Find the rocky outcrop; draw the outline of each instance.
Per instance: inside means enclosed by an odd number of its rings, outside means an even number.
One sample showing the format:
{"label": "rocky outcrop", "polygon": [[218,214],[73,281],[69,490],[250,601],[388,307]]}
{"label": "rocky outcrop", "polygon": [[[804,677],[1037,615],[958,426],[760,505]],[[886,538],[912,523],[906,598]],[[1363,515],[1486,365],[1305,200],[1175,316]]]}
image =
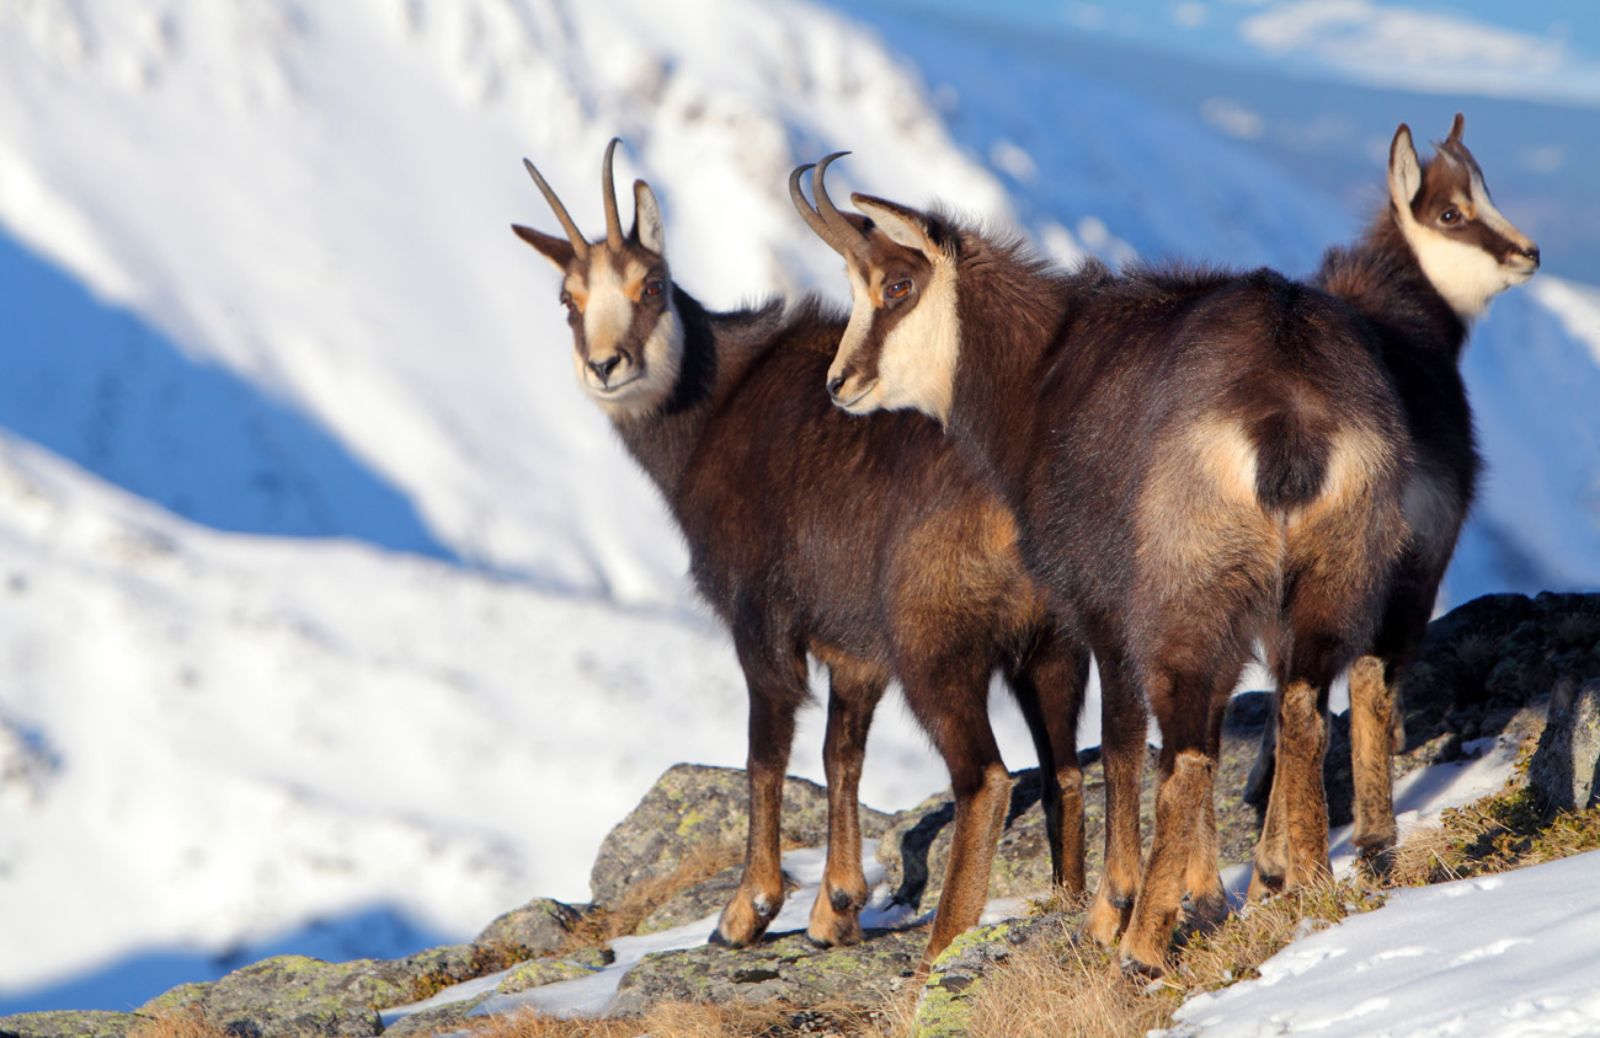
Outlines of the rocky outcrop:
{"label": "rocky outcrop", "polygon": [[273,1038],[280,1035],[318,1034],[338,1038],[364,1038],[381,1032],[378,1009],[407,1001],[412,994],[405,960],[394,962],[364,960],[335,964],[292,954],[265,960],[231,973],[215,983],[185,985],[145,1005],[139,1012],[150,1016],[182,1010],[196,1012],[205,1022],[240,1038]]}
{"label": "rocky outcrop", "polygon": [[[580,948],[584,914],[619,904],[645,885],[656,892],[637,932],[652,932],[712,914],[724,903],[739,879],[738,865],[693,876],[706,847],[739,848],[746,832],[745,776],[738,770],[681,765],[667,771],[635,810],[608,835],[592,872],[597,906],[573,906],[538,898],[496,919],[471,943],[428,950],[397,961],[331,964],[292,955],[266,960],[211,983],[183,985],[141,1008],[142,1015],[185,1010],[242,1038],[375,1035],[381,1028],[378,1010],[415,1002],[459,981],[502,972],[493,993],[508,994],[586,975],[611,961],[609,948]],[[1528,764],[1528,780],[1548,808],[1583,807],[1600,798],[1600,595],[1497,595],[1469,603],[1436,622],[1401,691],[1407,739],[1395,765],[1400,772],[1470,754],[1475,740],[1503,736],[1539,743]],[[636,1015],[657,1001],[782,1002],[801,1009],[898,990],[911,982],[926,939],[926,930],[869,931],[861,945],[838,949],[816,949],[800,934],[777,935],[744,950],[705,946],[648,956],[624,977],[613,1012]],[[935,963],[919,1004],[918,1035],[962,1035],[971,998],[989,972],[1035,941],[1070,942],[1080,920],[1076,913],[1053,913],[969,931]],[[898,898],[926,913],[938,902],[954,807],[943,793],[893,817],[863,808],[863,835],[880,837],[879,853]],[[1246,861],[1255,837],[1256,813],[1237,796],[1253,763],[1271,699],[1263,692],[1234,697],[1226,719],[1216,801],[1224,861]],[[989,892],[998,898],[1046,891],[1050,869],[1036,772],[1018,772]],[[41,1013],[0,1018],[0,1038],[120,1038],[141,1018],[123,1013]],[[783,837],[788,845],[823,845],[826,837],[826,792],[815,784],[791,778],[785,788]],[[1348,728],[1336,718],[1330,732],[1328,783],[1333,822],[1349,819]],[[398,1038],[451,1030],[491,992],[398,1020],[388,1030]],[[1089,759],[1085,770],[1089,872],[1096,875],[1101,855],[1103,795],[1099,762]],[[1146,833],[1155,768],[1145,768]]]}
{"label": "rocky outcrop", "polygon": [[21,1014],[0,1018],[0,1038],[123,1038],[138,1021],[138,1017],[130,1013],[94,1011],[53,1011]]}
{"label": "rocky outcrop", "polygon": [[496,918],[473,941],[476,946],[504,949],[515,960],[527,959],[554,952],[566,942],[572,929],[583,916],[580,908],[547,898],[535,898],[522,906]]}
{"label": "rocky outcrop", "polygon": [[[941,893],[953,829],[954,802],[948,790],[894,816],[879,845],[877,857],[886,867],[895,900],[921,911],[933,910]],[[1037,768],[1013,773],[1013,792],[991,874],[989,896],[999,898],[1041,893],[1051,886],[1051,866]],[[1224,792],[1241,789],[1256,755],[1270,702],[1264,693],[1252,693],[1234,698],[1227,713],[1217,788]],[[1246,861],[1254,841],[1257,812],[1234,796],[1219,795],[1217,802],[1219,836],[1225,861]],[[1097,756],[1089,755],[1085,768],[1086,860],[1091,878],[1098,873],[1103,857],[1104,825],[1104,778]],[[1148,834],[1153,824],[1154,754],[1143,775],[1142,830]],[[1343,808],[1348,818],[1348,794]]]}
{"label": "rocky outcrop", "polygon": [[1550,810],[1569,810],[1587,808],[1600,803],[1600,678],[1575,679],[1568,677],[1559,682],[1550,704],[1547,723],[1529,767],[1529,780],[1542,804]]}
{"label": "rocky outcrop", "polygon": [[[605,837],[591,873],[591,891],[597,903],[611,904],[620,900],[631,886],[671,876],[691,855],[703,854],[708,847],[743,848],[747,827],[747,782],[743,770],[682,764],[666,771],[634,810]],[[782,813],[782,838],[788,845],[811,846],[825,843],[827,831],[826,789],[812,782],[791,777],[785,783]],[[863,806],[859,815],[864,836],[878,836],[888,822],[886,815]]]}
{"label": "rocky outcrop", "polygon": [[612,1014],[622,1016],[639,1014],[649,1005],[662,1001],[762,1003],[779,1000],[790,1006],[805,1008],[842,999],[858,1000],[895,991],[908,982],[918,964],[927,940],[925,931],[869,931],[861,944],[847,948],[819,949],[799,933],[780,936],[737,951],[714,945],[648,956],[624,977]]}

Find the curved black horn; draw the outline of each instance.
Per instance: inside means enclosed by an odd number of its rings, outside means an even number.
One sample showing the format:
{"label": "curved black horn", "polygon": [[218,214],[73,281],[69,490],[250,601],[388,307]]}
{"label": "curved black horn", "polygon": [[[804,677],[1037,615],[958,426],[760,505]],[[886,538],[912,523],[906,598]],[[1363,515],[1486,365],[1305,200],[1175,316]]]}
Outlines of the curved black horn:
{"label": "curved black horn", "polygon": [[524,158],[524,166],[561,224],[577,256],[582,259],[588,255],[588,243],[579,230],[567,210],[531,161]]}
{"label": "curved black horn", "polygon": [[849,254],[864,262],[862,251],[867,241],[865,234],[841,214],[827,195],[824,182],[826,170],[832,162],[851,153],[849,152],[835,152],[820,160],[812,173],[812,186],[818,215],[831,232],[826,238],[833,247],[842,254]]}
{"label": "curved black horn", "polygon": [[607,145],[602,168],[602,194],[606,226],[606,238],[609,249],[618,250],[622,248],[623,238],[613,175],[613,156],[620,139],[613,137]]}

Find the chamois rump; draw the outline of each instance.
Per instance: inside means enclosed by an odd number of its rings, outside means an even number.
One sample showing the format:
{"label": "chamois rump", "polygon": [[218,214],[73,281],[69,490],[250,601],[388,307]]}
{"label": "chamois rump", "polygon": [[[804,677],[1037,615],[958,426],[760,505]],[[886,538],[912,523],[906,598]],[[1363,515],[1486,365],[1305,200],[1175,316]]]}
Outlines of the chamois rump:
{"label": "chamois rump", "polygon": [[730,629],[749,692],[748,763],[750,817],[744,875],[713,936],[731,945],[745,945],[762,935],[783,901],[779,828],[781,796],[798,707],[808,698],[807,653],[829,667],[830,689],[824,752],[829,802],[829,859],[807,932],[817,943],[840,944],[860,939],[859,913],[868,895],[861,863],[856,795],[872,712],[892,677],[899,677],[912,710],[949,766],[957,807],[947,879],[928,947],[930,957],[979,917],[1011,788],[986,714],[990,675],[1001,668],[1030,725],[1040,758],[1055,881],[1083,889],[1083,812],[1075,729],[1088,667],[1087,651],[1058,631],[1018,557],[1014,518],[929,422],[910,414],[855,421],[806,388],[820,383],[846,322],[809,298],[785,312],[779,301],[733,313],[710,313],[670,278],[660,209],[648,184],[635,181],[633,229],[622,232],[612,176],[613,139],[601,166],[606,238],[589,243],[532,163],[526,167],[565,231],[565,238],[514,225],[514,232],[560,269],[577,374],[584,389],[605,410],[628,451],[657,485],[687,541],[695,585]]}
{"label": "chamois rump", "polygon": [[[1441,583],[1475,494],[1480,468],[1470,407],[1458,364],[1470,326],[1499,292],[1530,279],[1539,266],[1539,248],[1495,208],[1479,165],[1462,140],[1464,117],[1457,113],[1449,134],[1426,165],[1420,164],[1408,126],[1400,124],[1392,140],[1388,166],[1388,203],[1355,246],[1330,248],[1312,283],[1353,306],[1369,323],[1399,395],[1415,449],[1415,465],[1402,499],[1410,535],[1394,574],[1371,651],[1357,659],[1350,671],[1352,757],[1355,792],[1354,844],[1364,857],[1381,859],[1395,843],[1390,758],[1405,740],[1399,706],[1399,684],[1421,645]],[[1271,771],[1271,727],[1248,794],[1259,803]]]}
{"label": "chamois rump", "polygon": [[[1094,262],[1069,275],[1028,256],[1018,242],[994,239],[948,218],[861,194],[851,196],[863,219],[845,220],[826,198],[823,164],[812,174],[816,211],[796,200],[808,224],[827,226],[846,266],[854,307],[825,384],[838,406],[855,414],[906,407],[932,415],[980,466],[1018,517],[1024,561],[1059,610],[1075,618],[1097,658],[1109,703],[1147,700],[1163,735],[1153,843],[1136,892],[1108,868],[1087,929],[1106,941],[1123,925],[1121,956],[1127,968],[1161,971],[1185,890],[1202,924],[1227,911],[1217,866],[1213,787],[1223,708],[1258,638],[1281,688],[1276,796],[1281,797],[1287,848],[1285,884],[1302,885],[1327,874],[1327,813],[1322,781],[1326,692],[1337,674],[1371,642],[1391,566],[1408,536],[1401,504],[1411,462],[1404,416],[1368,325],[1338,299],[1265,270],[1244,273],[1140,269],[1116,275]],[[1126,921],[1113,908],[1132,894],[1135,906]]]}

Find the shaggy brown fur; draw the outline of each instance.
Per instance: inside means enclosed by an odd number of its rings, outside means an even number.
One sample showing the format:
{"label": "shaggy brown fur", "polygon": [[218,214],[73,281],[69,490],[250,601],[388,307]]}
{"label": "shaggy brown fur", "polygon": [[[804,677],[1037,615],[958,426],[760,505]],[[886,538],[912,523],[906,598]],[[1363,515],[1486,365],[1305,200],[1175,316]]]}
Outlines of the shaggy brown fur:
{"label": "shaggy brown fur", "polygon": [[[1081,784],[1074,733],[1089,659],[1074,637],[1058,629],[1020,563],[1014,518],[929,422],[907,415],[854,420],[804,388],[819,385],[845,322],[807,299],[785,313],[777,303],[738,313],[710,314],[669,278],[663,253],[641,245],[637,228],[616,249],[597,242],[585,249],[525,227],[516,232],[562,269],[580,361],[620,353],[638,407],[612,401],[611,387],[584,375],[629,451],[657,484],[688,542],[695,584],[731,630],[750,694],[749,767],[751,817],[743,883],[723,913],[716,935],[729,944],[746,945],[762,934],[784,900],[778,845],[781,795],[798,707],[808,698],[806,654],[829,666],[831,686],[825,754],[830,809],[828,866],[808,932],[819,943],[846,943],[860,939],[859,914],[868,894],[860,860],[857,785],[873,710],[891,676],[902,681],[910,708],[948,764],[957,805],[955,848],[929,946],[930,955],[979,918],[1009,786],[986,712],[990,675],[999,667],[1022,706],[1040,752],[1055,879],[1078,890],[1083,884]],[[573,287],[597,261],[667,281],[665,305],[640,307],[613,343],[592,343],[576,332],[587,324]],[[665,387],[643,344],[673,325]],[[647,187],[635,185],[642,212],[655,212]]]}
{"label": "shaggy brown fur", "polygon": [[[1258,637],[1282,686],[1297,689],[1280,719],[1288,752],[1279,766],[1290,882],[1326,871],[1327,823],[1321,790],[1322,708],[1331,681],[1371,638],[1389,569],[1405,539],[1401,500],[1410,462],[1409,441],[1395,395],[1366,324],[1337,299],[1274,274],[1141,270],[1119,277],[1092,263],[1074,276],[1052,272],[1019,250],[945,218],[857,194],[872,249],[846,251],[847,265],[874,255],[883,272],[853,269],[852,285],[908,281],[896,301],[857,303],[830,376],[843,405],[882,400],[941,416],[954,440],[979,463],[1020,519],[1023,557],[1058,609],[1075,616],[1100,662],[1109,703],[1147,700],[1163,738],[1154,842],[1121,949],[1130,966],[1160,970],[1183,891],[1212,904],[1221,895],[1211,840],[1212,784],[1222,709]],[[1105,919],[1126,891],[1111,888],[1109,869],[1097,903]],[[882,309],[900,311],[895,323],[920,330],[916,342],[877,321]],[[930,271],[924,284],[899,254],[917,254]],[[918,307],[953,316],[916,322]],[[936,343],[919,366],[919,342]]]}
{"label": "shaggy brown fur", "polygon": [[[1469,327],[1447,299],[1481,294],[1458,285],[1437,285],[1423,267],[1402,223],[1405,216],[1421,233],[1468,246],[1486,257],[1489,276],[1501,270],[1506,287],[1527,279],[1538,266],[1538,248],[1496,214],[1493,221],[1480,167],[1461,139],[1464,122],[1460,114],[1434,159],[1421,168],[1415,195],[1408,195],[1400,170],[1415,159],[1408,129],[1402,125],[1394,136],[1390,165],[1391,201],[1362,240],[1352,247],[1330,249],[1314,283],[1349,303],[1366,319],[1399,395],[1416,454],[1416,466],[1403,495],[1410,536],[1386,597],[1372,652],[1355,663],[1350,674],[1352,758],[1355,793],[1355,845],[1369,860],[1385,857],[1395,843],[1390,756],[1405,741],[1397,697],[1400,679],[1419,650],[1441,583],[1475,493],[1481,463],[1476,450],[1471,412],[1458,365]],[[1272,776],[1273,730],[1269,727],[1246,797],[1260,804]],[[1435,267],[1437,278],[1484,275]]]}

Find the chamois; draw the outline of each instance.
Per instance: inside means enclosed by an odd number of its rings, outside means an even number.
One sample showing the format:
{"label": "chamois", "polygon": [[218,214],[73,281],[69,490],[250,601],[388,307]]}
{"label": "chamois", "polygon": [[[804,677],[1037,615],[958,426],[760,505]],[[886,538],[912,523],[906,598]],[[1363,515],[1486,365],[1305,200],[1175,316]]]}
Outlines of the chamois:
{"label": "chamois", "polygon": [[624,445],[659,488],[687,542],[695,585],[731,631],[749,692],[748,763],[750,818],[743,881],[722,914],[714,939],[738,947],[760,937],[784,901],[779,838],[781,795],[798,707],[808,698],[806,653],[829,667],[830,691],[824,753],[829,801],[829,846],[825,877],[806,932],[820,944],[850,943],[860,938],[859,914],[868,894],[861,864],[856,795],[873,710],[892,676],[949,767],[957,805],[947,879],[929,945],[929,958],[979,917],[1010,788],[986,713],[989,678],[999,667],[1022,706],[1040,756],[1055,881],[1083,889],[1083,811],[1075,729],[1088,667],[1087,651],[1054,622],[1020,563],[1014,519],[932,426],[915,415],[850,420],[817,395],[797,391],[822,379],[845,322],[810,298],[784,312],[780,301],[738,312],[710,313],[670,278],[660,209],[649,185],[634,182],[635,224],[623,235],[612,176],[613,139],[601,167],[607,237],[589,243],[536,168],[525,165],[565,231],[565,238],[514,225],[514,232],[559,268],[579,382],[609,416]]}
{"label": "chamois", "polygon": [[[1390,757],[1404,741],[1398,698],[1400,680],[1420,647],[1441,583],[1475,493],[1480,468],[1470,408],[1458,364],[1471,323],[1501,291],[1530,279],[1539,266],[1539,248],[1495,208],[1478,164],[1463,142],[1464,116],[1457,113],[1448,136],[1429,163],[1420,165],[1408,126],[1400,124],[1391,143],[1388,173],[1389,200],[1369,230],[1354,247],[1329,249],[1312,283],[1352,305],[1371,323],[1400,398],[1414,445],[1416,465],[1402,499],[1411,535],[1393,577],[1371,652],[1358,658],[1350,672],[1352,757],[1355,792],[1354,844],[1365,858],[1381,858],[1395,843]],[[1271,770],[1271,726],[1249,790],[1259,800]]]}
{"label": "chamois", "polygon": [[[1145,697],[1163,733],[1153,843],[1120,946],[1125,967],[1160,972],[1186,888],[1201,923],[1227,911],[1217,865],[1213,781],[1223,707],[1259,637],[1280,685],[1278,776],[1288,847],[1286,885],[1297,886],[1327,874],[1327,811],[1321,771],[1326,739],[1322,714],[1330,683],[1370,641],[1390,569],[1406,538],[1401,501],[1411,459],[1404,418],[1367,327],[1344,303],[1264,269],[1248,273],[1139,269],[1116,275],[1094,262],[1071,274],[1051,270],[1013,241],[996,240],[950,219],[863,194],[851,196],[863,219],[851,223],[826,200],[823,163],[812,176],[816,210],[797,201],[808,224],[829,227],[851,283],[854,310],[825,383],[836,405],[853,413],[910,407],[934,416],[978,463],[1018,517],[1022,557],[1057,609],[1076,618],[1101,667],[1102,688],[1118,703]],[[1117,932],[1115,877],[1108,869],[1088,932],[1103,939]]]}

